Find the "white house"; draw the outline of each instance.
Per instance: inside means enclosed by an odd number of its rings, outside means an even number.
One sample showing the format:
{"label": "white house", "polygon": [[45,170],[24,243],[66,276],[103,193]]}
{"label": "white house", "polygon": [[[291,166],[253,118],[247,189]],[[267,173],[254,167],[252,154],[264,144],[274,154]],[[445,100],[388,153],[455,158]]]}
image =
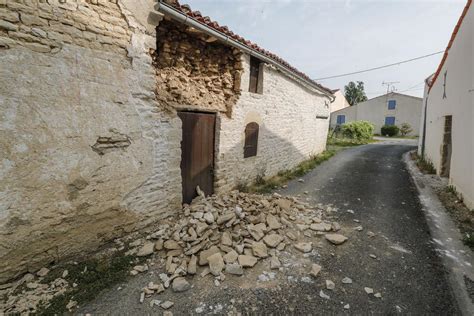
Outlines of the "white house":
{"label": "white house", "polygon": [[333,90],[333,91],[335,98],[333,102],[331,104],[331,113],[339,110],[345,108],[349,107],[350,105],[346,98],[345,97],[344,93],[339,89],[335,89],[337,90]]}
{"label": "white house", "polygon": [[472,0],[469,0],[466,5],[452,35],[442,60],[435,73],[426,80],[423,113],[421,120],[419,147],[419,154],[433,163],[438,175],[449,177],[449,181],[463,198],[467,207],[474,208],[474,67],[474,12]]}
{"label": "white house", "polygon": [[117,237],[156,223],[180,211],[181,205],[195,197],[197,185],[207,194],[234,189],[239,183],[253,182],[258,175],[271,176],[323,151],[326,146],[332,91],[318,84],[277,56],[242,38],[225,27],[176,1],[134,0],[109,0],[99,1],[70,0],[64,1],[4,1],[0,19],[0,283],[27,271],[33,271],[48,263],[93,250]]}
{"label": "white house", "polygon": [[413,131],[408,135],[417,135],[419,128],[419,119],[421,115],[422,99],[417,97],[398,93],[389,93],[349,107],[331,113],[331,127],[354,121],[368,121],[375,125],[375,133],[379,134],[383,125],[395,125],[399,126],[404,123],[408,123],[411,127]]}

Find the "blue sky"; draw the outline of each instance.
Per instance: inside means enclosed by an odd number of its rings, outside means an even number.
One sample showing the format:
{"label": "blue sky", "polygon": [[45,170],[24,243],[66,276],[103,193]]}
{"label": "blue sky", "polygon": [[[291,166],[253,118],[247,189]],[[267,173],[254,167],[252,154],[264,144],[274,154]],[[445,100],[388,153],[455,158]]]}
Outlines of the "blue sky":
{"label": "blue sky", "polygon": [[[179,2],[189,4],[193,10],[198,10],[244,37],[277,54],[313,78],[318,78],[370,68],[428,54],[445,49],[451,34],[466,2],[465,0],[271,0],[182,0]],[[423,80],[436,70],[442,55],[437,55],[419,61],[372,72],[348,77],[319,81],[324,85],[334,89],[343,87],[349,81],[361,80],[365,82],[367,95],[371,98],[384,93],[386,87],[382,86],[382,81],[399,81],[395,88],[400,92],[422,97]]]}

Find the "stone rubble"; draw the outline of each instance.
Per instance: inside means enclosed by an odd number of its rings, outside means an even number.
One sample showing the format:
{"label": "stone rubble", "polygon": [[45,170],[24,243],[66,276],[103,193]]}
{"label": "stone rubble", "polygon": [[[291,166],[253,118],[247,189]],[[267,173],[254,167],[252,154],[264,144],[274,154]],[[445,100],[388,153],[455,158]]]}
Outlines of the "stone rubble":
{"label": "stone rubble", "polygon": [[321,298],[328,299],[329,301],[330,297],[330,296],[324,293],[323,290],[320,290],[319,295]]}
{"label": "stone rubble", "polygon": [[348,238],[340,234],[326,234],[325,237],[328,241],[335,245],[339,245],[345,242]]}
{"label": "stone rubble", "polygon": [[[195,275],[201,268],[200,277],[211,275],[216,286],[220,286],[225,279],[225,275],[244,276],[246,269],[254,267],[259,261],[264,261],[270,270],[280,270],[282,265],[278,255],[289,244],[306,256],[312,254],[314,243],[306,238],[312,238],[320,232],[325,233],[325,238],[332,243],[339,244],[347,240],[346,236],[329,233],[341,230],[341,226],[335,222],[328,222],[322,217],[327,210],[320,207],[312,207],[294,198],[285,198],[276,193],[270,196],[242,193],[235,190],[225,195],[206,197],[200,194],[190,205],[184,205],[182,214],[171,225],[164,225],[151,235],[155,242],[149,240],[144,244],[136,245],[136,254],[143,254],[145,247],[166,258],[166,278],[162,278],[164,288],[168,287],[171,281],[173,292],[187,291],[191,286],[186,280],[186,275]],[[275,272],[265,272],[258,277],[258,281],[266,281],[274,278]],[[315,278],[322,268],[314,263],[309,274]],[[327,288],[335,288],[330,283]],[[148,285],[147,290],[154,290]],[[147,244],[154,244],[154,248]]]}
{"label": "stone rubble", "polygon": [[335,288],[335,283],[331,280],[327,280],[325,281],[326,285],[326,289],[330,290],[334,290]]}
{"label": "stone rubble", "polygon": [[351,284],[353,283],[352,279],[348,277],[344,277],[342,280],[342,283],[345,284]]}
{"label": "stone rubble", "polygon": [[[316,248],[324,244],[313,243],[315,238],[324,236],[330,243],[340,244],[346,241],[348,237],[330,232],[341,231],[339,223],[324,220],[323,216],[330,211],[330,207],[311,206],[294,198],[287,198],[275,193],[270,196],[242,193],[235,190],[227,194],[208,197],[199,196],[189,205],[184,205],[182,212],[170,221],[159,226],[156,231],[143,238],[128,243],[129,249],[126,254],[142,258],[147,262],[133,266],[130,272],[131,276],[149,272],[149,267],[160,261],[166,273],[159,274],[159,280],[154,279],[144,286],[139,295],[139,302],[166,309],[172,308],[173,302],[160,300],[155,296],[170,288],[177,293],[188,291],[192,287],[187,276],[197,275],[201,277],[212,276],[215,285],[220,286],[228,274],[243,278],[248,270],[262,261],[268,269],[276,272],[265,272],[258,277],[259,282],[272,280],[283,267],[280,256],[282,251],[289,246],[288,250],[296,249],[295,253],[303,257],[313,256],[317,253]],[[49,295],[46,299],[40,296],[48,285],[34,281],[36,276],[32,275],[24,281],[29,290],[28,296],[22,296],[25,301],[43,299],[48,302],[55,295],[65,292],[68,286],[67,281],[60,278],[54,281],[61,290]],[[312,277],[317,277],[321,270],[321,266],[313,263],[308,276],[301,279],[313,283]],[[44,268],[36,273],[41,278],[47,275],[49,270]],[[11,297],[9,306],[18,306],[18,297]],[[334,289],[335,284],[328,280],[326,284],[326,289]],[[35,311],[26,307],[22,309],[11,308],[10,311]],[[322,290],[319,296],[330,299]],[[71,301],[71,310],[76,305]],[[67,276],[68,272],[63,270],[63,275]],[[37,299],[30,297],[37,295]]]}
{"label": "stone rubble", "polygon": [[313,264],[311,268],[310,275],[314,277],[317,277],[320,272],[322,268],[321,266],[317,264]]}

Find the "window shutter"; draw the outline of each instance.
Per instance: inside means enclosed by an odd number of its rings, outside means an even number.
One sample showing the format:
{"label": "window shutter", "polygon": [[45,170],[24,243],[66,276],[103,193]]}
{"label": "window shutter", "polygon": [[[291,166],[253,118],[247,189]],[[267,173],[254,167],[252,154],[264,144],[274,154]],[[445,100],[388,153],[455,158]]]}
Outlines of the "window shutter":
{"label": "window shutter", "polygon": [[250,62],[250,75],[249,88],[249,92],[256,93],[258,92],[258,80],[259,74],[260,62],[257,58],[251,57]]}
{"label": "window shutter", "polygon": [[396,100],[389,100],[388,103],[388,109],[390,110],[394,110],[396,107]]}
{"label": "window shutter", "polygon": [[258,139],[259,126],[256,122],[252,122],[248,124],[247,125],[245,129],[245,137],[244,154],[244,158],[255,156],[257,155]]}

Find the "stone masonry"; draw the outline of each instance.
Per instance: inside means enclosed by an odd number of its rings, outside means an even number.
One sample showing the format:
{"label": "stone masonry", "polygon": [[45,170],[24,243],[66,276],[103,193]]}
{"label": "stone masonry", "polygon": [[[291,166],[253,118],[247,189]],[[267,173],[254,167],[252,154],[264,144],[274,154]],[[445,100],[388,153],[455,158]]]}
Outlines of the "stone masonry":
{"label": "stone masonry", "polygon": [[[115,237],[145,226],[175,212],[180,207],[181,195],[179,162],[180,154],[181,123],[175,114],[162,110],[155,96],[156,76],[150,52],[156,49],[155,27],[135,19],[137,7],[135,1],[77,0],[60,1],[56,0],[2,0],[0,4],[0,260],[0,282],[65,258],[88,253]],[[150,11],[140,14],[148,18]]]}
{"label": "stone masonry", "polygon": [[160,23],[157,32],[157,45],[156,64],[158,72],[157,81],[157,93],[159,100],[163,103],[179,109],[188,109],[226,112],[230,115],[240,93],[240,81],[242,69],[241,52],[218,42],[214,39],[194,29],[166,19]]}
{"label": "stone masonry", "polygon": [[[269,177],[275,175],[280,171],[293,168],[301,162],[325,150],[329,123],[330,107],[330,101],[328,97],[322,95],[313,88],[307,86],[283,73],[272,66],[265,64],[263,68],[263,94],[248,93],[249,79],[249,56],[244,54],[243,61],[242,89],[241,95],[233,110],[232,118],[220,115],[218,151],[216,161],[216,191],[225,192],[241,184],[245,184],[256,180],[257,176]],[[245,137],[245,126],[251,122],[259,123],[258,156],[244,158],[243,152]]]}

